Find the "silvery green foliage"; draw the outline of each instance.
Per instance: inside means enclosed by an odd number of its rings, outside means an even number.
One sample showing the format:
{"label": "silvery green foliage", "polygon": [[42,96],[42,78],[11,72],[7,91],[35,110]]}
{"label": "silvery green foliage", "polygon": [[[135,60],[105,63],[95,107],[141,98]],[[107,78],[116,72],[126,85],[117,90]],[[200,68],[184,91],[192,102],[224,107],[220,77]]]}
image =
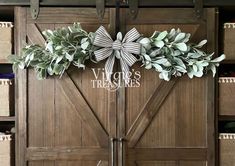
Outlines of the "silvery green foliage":
{"label": "silvery green foliage", "polygon": [[8,58],[13,64],[13,68],[15,71],[18,67],[21,69],[28,67],[33,67],[37,74],[37,79],[45,79],[49,75],[58,75],[62,76],[66,69],[72,64],[80,69],[85,67],[84,63],[87,58],[88,60],[91,53],[91,48],[92,46],[91,41],[93,37],[92,34],[88,34],[87,32],[83,30],[79,23],[75,23],[74,25],[66,28],[61,28],[54,31],[48,30],[44,31],[43,34],[46,39],[45,48],[38,45],[29,45],[22,49],[22,55],[21,57],[13,55]]}
{"label": "silvery green foliage", "polygon": [[198,44],[188,44],[190,37],[190,33],[184,33],[179,29],[173,29],[169,32],[165,31],[161,32],[156,32],[149,38],[143,38],[139,39],[139,43],[143,44],[142,45],[142,49],[141,54],[143,64],[147,70],[153,68],[157,71],[160,72],[159,77],[164,80],[169,81],[173,75],[176,77],[186,74],[191,78],[195,77],[202,77],[205,72],[211,70],[214,76],[216,72],[216,68],[223,59],[225,59],[225,55],[221,55],[219,58],[212,59],[213,54],[207,54],[201,50],[202,46],[208,42],[205,39]]}
{"label": "silvery green foliage", "polygon": [[[184,33],[179,30],[172,29],[170,32],[165,31],[161,32],[156,32],[149,38],[141,38],[137,41],[142,45],[141,58],[146,69],[154,68],[156,71],[160,72],[159,77],[167,81],[171,79],[172,75],[176,77],[181,76],[187,73],[190,78],[196,77],[200,77],[209,70],[213,71],[213,77],[216,72],[216,68],[226,55],[222,55],[218,58],[212,59],[213,54],[207,54],[199,49],[206,44],[206,40],[201,41],[199,44],[188,44],[190,37],[190,33]],[[72,65],[76,66],[79,68],[85,68],[84,62],[88,59],[93,60],[90,57],[97,48],[92,44],[94,39],[94,33],[88,33],[82,29],[79,23],[75,23],[74,25],[66,28],[57,29],[56,31],[47,30],[43,32],[46,39],[45,48],[38,45],[29,45],[22,49],[22,55],[21,57],[13,55],[8,57],[11,63],[12,61],[14,71],[18,68],[23,69],[29,67],[33,67],[37,74],[37,79],[44,79],[49,75],[58,75],[62,76],[65,71]]]}

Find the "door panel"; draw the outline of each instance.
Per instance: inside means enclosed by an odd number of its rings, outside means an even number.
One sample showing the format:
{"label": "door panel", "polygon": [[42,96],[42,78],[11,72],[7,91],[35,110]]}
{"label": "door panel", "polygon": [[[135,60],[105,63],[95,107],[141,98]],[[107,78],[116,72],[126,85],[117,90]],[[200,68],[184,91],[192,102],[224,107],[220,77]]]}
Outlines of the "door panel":
{"label": "door panel", "polygon": [[[118,114],[124,114],[121,118],[119,115],[118,123],[125,123],[118,125],[119,136],[125,139],[125,147],[123,152],[126,159],[126,165],[139,165],[143,166],[154,165],[174,166],[195,165],[205,166],[207,165],[214,166],[213,158],[214,154],[213,150],[213,145],[208,142],[213,141],[213,107],[210,106],[213,102],[213,87],[214,83],[210,75],[199,78],[190,79],[186,76],[178,79],[174,78],[168,82],[160,80],[157,73],[153,70],[147,70],[140,68],[138,63],[133,68],[141,72],[141,87],[137,89],[127,88],[119,90],[125,97],[122,104],[126,106],[122,109],[118,109]],[[205,9],[204,15],[203,19],[197,19],[193,9],[163,9],[149,8],[147,9],[141,8],[136,19],[132,20],[129,16],[128,10],[124,9],[121,10],[121,18],[122,31],[126,32],[135,26],[138,31],[146,36],[151,36],[155,30],[159,31],[168,30],[172,28],[179,28],[184,32],[192,33],[192,42],[199,42],[203,39],[208,39],[208,45],[205,49],[211,53],[215,47],[214,41],[215,29],[210,29],[213,31],[208,31],[208,27],[214,26],[215,22],[215,9]],[[122,155],[120,152],[118,160],[122,160]],[[208,21],[209,18],[214,21]],[[122,120],[123,116],[126,120]]]}
{"label": "door panel", "polygon": [[205,125],[207,121],[206,118],[206,102],[201,102],[207,100],[205,92],[206,92],[206,78],[195,78],[193,81],[185,77],[180,79],[163,104],[154,118],[151,122],[150,126],[146,129],[145,133],[139,141],[136,147],[201,147],[206,147],[206,129]]}
{"label": "door panel", "polygon": [[[23,145],[19,145],[25,150],[21,150],[21,156],[25,151],[25,158],[18,164],[21,166],[26,166],[26,161],[31,166],[81,166],[85,165],[88,166],[97,165],[99,161],[103,161],[101,165],[108,165],[109,159],[109,137],[116,137],[116,108],[116,93],[108,91],[104,89],[92,89],[90,82],[93,76],[90,68],[95,67],[104,66],[102,63],[98,65],[90,63],[85,70],[79,70],[73,67],[60,79],[57,77],[51,77],[45,80],[40,81],[36,79],[34,69],[29,69],[26,71],[19,71],[19,80],[26,79],[28,83],[24,85],[19,83],[18,86],[23,86],[27,93],[23,95],[26,100],[27,110],[20,108],[17,110],[24,112],[21,117],[27,122],[24,124],[19,124],[19,128],[24,128],[26,132],[18,131],[21,134],[25,134],[24,137],[28,142]],[[89,31],[95,31],[100,25],[104,25],[113,36],[115,24],[114,19],[114,9],[106,9],[105,16],[102,21],[98,21],[95,8],[40,8],[40,13],[37,20],[32,20],[30,14],[29,8],[17,8],[19,14],[25,13],[26,17],[24,18],[17,16],[18,21],[26,18],[24,26],[18,27],[20,29],[24,29],[25,32],[24,37],[21,33],[21,40],[25,40],[30,44],[41,44],[43,47],[45,40],[41,32],[46,29],[55,29],[73,24],[73,22],[80,22],[83,28]],[[19,50],[25,45],[18,43]],[[21,74],[25,76],[20,78]]]}

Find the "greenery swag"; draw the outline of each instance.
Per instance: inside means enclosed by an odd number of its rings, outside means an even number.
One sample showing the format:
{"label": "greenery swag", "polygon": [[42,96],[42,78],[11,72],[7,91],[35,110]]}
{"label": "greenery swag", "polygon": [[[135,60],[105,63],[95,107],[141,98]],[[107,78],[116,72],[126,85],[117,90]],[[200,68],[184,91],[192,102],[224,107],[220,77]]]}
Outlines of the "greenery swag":
{"label": "greenery swag", "polygon": [[[198,77],[202,77],[207,71],[211,70],[214,76],[216,72],[216,68],[219,64],[225,58],[224,54],[219,57],[212,59],[213,54],[208,54],[201,50],[202,46],[206,44],[206,39],[197,44],[187,43],[190,39],[190,34],[181,32],[180,29],[173,29],[169,32],[166,31],[160,32],[155,31],[151,37],[146,37],[140,36],[135,42],[140,44],[141,50],[139,55],[135,54],[135,57],[142,62],[143,66],[147,69],[154,69],[161,74],[159,74],[160,79],[163,79],[169,81],[172,76],[178,77],[187,74],[189,78]],[[43,34],[46,40],[45,47],[42,47],[38,45],[28,45],[22,49],[22,57],[13,55],[9,56],[9,61],[13,63],[13,70],[16,72],[17,68],[24,69],[32,66],[35,69],[38,79],[45,79],[49,75],[58,75],[62,76],[65,71],[72,65],[76,66],[79,68],[85,68],[85,61],[90,60],[95,63],[94,58],[94,52],[102,47],[93,44],[96,36],[96,33],[91,32],[89,33],[82,29],[79,23],[74,23],[74,25],[66,28],[61,28],[54,31],[48,30],[44,31]],[[120,32],[118,35],[120,39]]]}

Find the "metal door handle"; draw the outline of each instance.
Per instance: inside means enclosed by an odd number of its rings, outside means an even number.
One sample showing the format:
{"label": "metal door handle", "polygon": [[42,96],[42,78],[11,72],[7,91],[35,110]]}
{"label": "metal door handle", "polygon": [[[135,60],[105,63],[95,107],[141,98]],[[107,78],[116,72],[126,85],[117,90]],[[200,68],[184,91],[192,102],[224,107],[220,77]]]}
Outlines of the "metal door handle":
{"label": "metal door handle", "polygon": [[120,151],[121,155],[120,153],[121,159],[121,166],[125,166],[124,157],[124,148],[123,144],[124,142],[124,138],[120,138],[119,140],[120,144]]}
{"label": "metal door handle", "polygon": [[114,160],[115,156],[115,151],[114,144],[116,139],[112,137],[111,139],[110,137],[111,147],[111,166],[115,166],[115,158]]}

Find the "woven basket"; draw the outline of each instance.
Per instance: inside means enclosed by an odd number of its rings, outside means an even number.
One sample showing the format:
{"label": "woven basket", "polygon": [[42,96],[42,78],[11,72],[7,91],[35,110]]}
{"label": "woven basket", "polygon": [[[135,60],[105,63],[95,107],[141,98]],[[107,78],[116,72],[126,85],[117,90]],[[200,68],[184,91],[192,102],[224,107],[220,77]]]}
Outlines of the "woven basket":
{"label": "woven basket", "polygon": [[234,60],[235,58],[235,46],[234,48],[235,42],[235,23],[225,23],[224,26],[224,53],[226,56],[226,60]]}
{"label": "woven basket", "polygon": [[12,135],[0,135],[0,165],[5,166],[11,166],[12,160],[12,149],[11,151],[12,147]]}
{"label": "woven basket", "polygon": [[12,116],[14,111],[14,88],[13,83],[14,85],[14,80],[12,79],[0,79],[0,110],[0,116]]}
{"label": "woven basket", "polygon": [[13,26],[12,22],[0,22],[0,51],[1,49],[0,55],[0,59],[2,62],[6,62],[7,61],[7,57],[12,54],[12,30]]}
{"label": "woven basket", "polygon": [[234,156],[235,152],[235,134],[225,133],[221,133],[219,137],[220,141],[219,140],[220,144],[220,166],[235,166],[235,154]]}
{"label": "woven basket", "polygon": [[235,77],[220,77],[219,80],[219,111],[220,115],[235,115],[235,109],[234,111],[235,105]]}

